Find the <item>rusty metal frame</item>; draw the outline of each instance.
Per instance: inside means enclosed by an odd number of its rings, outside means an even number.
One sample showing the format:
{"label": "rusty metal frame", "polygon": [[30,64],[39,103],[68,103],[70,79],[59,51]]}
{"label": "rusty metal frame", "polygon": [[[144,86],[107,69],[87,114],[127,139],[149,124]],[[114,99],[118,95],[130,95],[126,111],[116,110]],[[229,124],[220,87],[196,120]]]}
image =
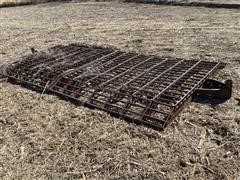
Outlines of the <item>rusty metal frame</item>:
{"label": "rusty metal frame", "polygon": [[164,129],[184,108],[190,101],[192,95],[205,81],[209,77],[216,71],[224,66],[223,63],[200,60],[189,60],[167,57],[160,57],[153,55],[152,56],[130,52],[123,52],[117,49],[77,44],[71,44],[67,46],[56,46],[51,48],[46,52],[39,52],[25,57],[21,60],[10,65],[7,70],[7,74],[9,81],[26,85],[35,89],[56,94],[62,97],[67,98],[85,106],[100,109],[120,117],[142,124],[148,125],[155,128]]}
{"label": "rusty metal frame", "polygon": [[232,88],[233,84],[232,80],[225,80],[225,82],[221,82],[216,80],[210,79],[206,79],[201,87],[196,89],[192,95],[194,99],[200,101],[198,100],[207,101],[211,101],[211,103],[223,102],[230,99],[232,95]]}

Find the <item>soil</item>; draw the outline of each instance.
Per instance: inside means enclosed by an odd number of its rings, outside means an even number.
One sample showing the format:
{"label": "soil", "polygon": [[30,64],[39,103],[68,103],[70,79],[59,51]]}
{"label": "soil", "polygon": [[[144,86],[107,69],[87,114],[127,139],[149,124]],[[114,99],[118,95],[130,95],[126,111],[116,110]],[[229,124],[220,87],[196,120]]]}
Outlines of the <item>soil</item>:
{"label": "soil", "polygon": [[132,51],[191,59],[206,59],[210,61],[221,61],[227,63],[226,68],[220,71],[214,78],[221,80],[232,79],[234,84],[233,94],[231,99],[223,104],[215,105],[192,103],[165,131],[161,132],[146,127],[128,123],[121,119],[115,118],[104,112],[73,105],[54,96],[39,93],[8,83],[2,78],[0,84],[0,179],[233,179],[237,180],[240,175],[240,112],[239,100],[240,96],[240,11],[236,9],[221,9],[194,7],[161,6],[157,5],[113,2],[93,2],[75,3],[52,3],[6,8],[0,9],[0,60],[2,64],[13,61],[19,57],[30,53],[32,47],[38,50],[42,50],[58,44],[66,44],[77,42],[106,46],[113,46],[126,51]]}

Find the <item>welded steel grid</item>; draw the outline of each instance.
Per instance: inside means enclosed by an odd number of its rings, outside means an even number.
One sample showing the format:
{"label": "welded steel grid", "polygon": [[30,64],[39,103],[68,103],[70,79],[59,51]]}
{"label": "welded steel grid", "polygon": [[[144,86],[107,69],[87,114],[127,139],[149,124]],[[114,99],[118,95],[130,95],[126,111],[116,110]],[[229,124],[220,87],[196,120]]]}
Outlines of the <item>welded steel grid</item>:
{"label": "welded steel grid", "polygon": [[77,44],[71,44],[66,46],[61,45],[53,47],[44,52],[39,52],[24,57],[19,61],[10,65],[8,71],[8,76],[10,80],[16,80],[26,85],[33,87],[37,87],[37,90],[51,92],[66,97],[88,107],[93,107],[130,120],[162,129],[166,127],[177,115],[182,110],[197,87],[201,86],[204,81],[218,69],[222,67],[222,63],[199,60],[187,60],[175,58],[165,58],[152,55],[145,55],[132,52],[123,52],[117,49]]}

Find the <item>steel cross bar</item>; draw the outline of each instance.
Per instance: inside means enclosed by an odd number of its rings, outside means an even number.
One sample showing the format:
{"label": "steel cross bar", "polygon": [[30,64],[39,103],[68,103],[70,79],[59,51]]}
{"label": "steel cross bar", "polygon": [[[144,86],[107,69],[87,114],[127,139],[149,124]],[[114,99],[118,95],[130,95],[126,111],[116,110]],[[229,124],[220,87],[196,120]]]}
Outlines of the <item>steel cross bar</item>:
{"label": "steel cross bar", "polygon": [[[67,51],[67,53],[71,53],[73,54],[69,54],[65,56],[61,56],[60,58],[56,59],[54,59],[56,56],[51,57],[44,60],[50,60],[50,59],[54,60],[54,62],[52,61],[46,63],[49,64],[55,63],[59,61],[63,60],[68,57],[69,57],[82,53],[86,52],[88,49],[89,48],[85,47],[84,48],[84,51],[79,52],[78,50],[81,50],[83,47],[79,47],[79,48],[73,50]],[[33,65],[40,63],[39,62],[39,61],[35,61],[35,63],[30,64]],[[44,61],[41,63],[44,64]]]}
{"label": "steel cross bar", "polygon": [[[137,76],[124,84],[120,87],[116,88],[114,93],[116,93],[120,91],[118,90],[122,90],[120,89],[126,86],[132,82],[146,73],[159,66],[165,62],[169,60],[167,59],[164,60],[149,68],[148,69]],[[110,99],[115,97],[111,96],[109,97],[107,102],[111,101],[109,100],[112,100]],[[125,108],[126,108],[130,102],[130,100],[126,103]],[[132,94],[131,92],[130,95]],[[152,58],[154,58],[153,56]]]}
{"label": "steel cross bar", "polygon": [[[20,58],[19,58],[15,61],[12,63],[20,63],[27,64],[25,63],[29,60],[28,59],[32,58],[33,59],[35,55],[36,57],[36,54],[39,54],[43,52],[37,52],[39,53],[35,53],[30,55],[25,55]],[[59,50],[61,50],[60,45],[57,46],[59,47],[55,47],[55,48]],[[33,65],[38,63],[39,62],[35,62]],[[50,50],[54,48],[54,47],[52,48],[50,48]],[[49,58],[50,59],[53,57]]]}
{"label": "steel cross bar", "polygon": [[178,81],[185,75],[198,65],[201,61],[202,60],[199,61],[195,64],[189,69],[180,76],[169,85],[166,87],[161,91],[154,97],[150,100],[155,100],[156,98],[160,96],[167,90],[172,86],[175,84],[173,83],[176,83]]}
{"label": "steel cross bar", "polygon": [[192,87],[189,91],[189,93],[188,93],[181,98],[175,105],[178,106],[183,100],[184,99],[188,96],[189,96],[189,94],[203,82],[207,77],[208,76],[212,74],[217,68],[220,64],[221,66],[221,63],[217,63],[211,70],[212,71],[210,71],[203,77],[202,77],[200,81]]}
{"label": "steel cross bar", "polygon": [[[53,80],[53,81],[49,86],[50,88],[54,86],[58,81],[59,79],[65,75],[66,75],[74,71],[76,69],[68,69],[64,71],[55,78],[55,80]],[[83,68],[87,66],[88,66],[89,63],[88,63],[84,64],[84,65],[79,67],[78,69],[77,67],[78,70]],[[92,57],[97,56],[95,55],[102,53],[100,52],[96,54],[86,58],[85,60],[87,60],[91,58]],[[79,61],[75,63],[68,66],[68,67],[80,62],[82,61]],[[97,58],[97,59],[93,61],[96,61],[100,59]],[[64,68],[66,68],[65,66]]]}
{"label": "steel cross bar", "polygon": [[159,66],[165,62],[169,60],[167,59],[164,60],[149,68],[148,69],[137,76],[129,81],[125,83],[120,87],[115,90],[118,91],[121,89],[121,88],[126,86],[138,78],[145,74],[149,72],[153,69]]}
{"label": "steel cross bar", "polygon": [[[80,83],[79,89],[73,93],[77,93],[81,91],[82,90],[81,87],[82,85],[86,84],[91,81],[95,79],[96,77],[96,76],[84,82],[81,81],[81,82],[78,80],[79,76],[77,78],[73,78],[73,80]],[[109,61],[106,62],[101,65],[102,66],[110,62],[115,62],[113,61],[127,54],[129,53],[124,52],[123,53],[119,55],[116,57],[115,57]],[[106,72],[104,71],[102,74],[103,74]]]}
{"label": "steel cross bar", "polygon": [[[126,85],[131,83],[132,82],[146,73],[150,72],[150,71],[156,67],[157,67],[163,64],[163,63],[168,61],[168,59],[164,59],[166,60],[162,61],[154,66],[150,68],[146,71],[142,73],[137,77],[136,78],[131,80],[123,85],[127,86]],[[132,98],[127,102],[123,109],[123,113],[125,113],[133,103],[134,99],[133,101],[133,95],[137,93],[138,92],[140,91],[136,91],[133,93],[131,93]],[[181,61],[174,65],[177,65],[185,60],[181,60]],[[152,80],[152,82],[156,80],[158,77],[158,76]],[[161,73],[161,74],[165,72],[166,70]],[[120,90],[120,88],[117,89]],[[150,82],[151,84],[151,81]]]}
{"label": "steel cross bar", "polygon": [[[70,69],[72,70],[63,75],[67,75],[73,72],[77,71],[93,64],[98,61],[106,58],[120,51],[118,50],[115,51],[109,53],[109,54],[102,56],[104,57],[97,58],[94,60],[86,64],[84,64],[84,65],[74,69]],[[76,80],[79,76],[76,76],[78,77],[75,77]]]}
{"label": "steel cross bar", "polygon": [[214,73],[214,71],[216,71],[218,67],[222,65],[222,63],[218,63],[213,67],[212,67],[210,71],[206,74],[205,75],[198,83],[193,86],[189,92],[190,93],[188,93],[184,96],[175,104],[175,108],[173,109],[171,113],[170,112],[166,120],[163,125],[163,128],[166,127],[167,124],[169,124],[169,122],[172,118],[174,112],[176,113],[183,104],[187,102],[184,102],[184,100],[188,99],[193,91],[194,89],[195,88],[199,86],[208,76]]}
{"label": "steel cross bar", "polygon": [[[142,55],[138,54],[136,55],[135,55],[132,57],[124,61],[116,66],[113,67],[97,76],[93,78],[92,79],[92,80],[97,78],[104,74],[106,74],[106,73],[111,71],[111,70],[115,69],[120,66],[126,63],[127,62],[128,62],[133,59]],[[92,94],[89,99],[91,103],[93,99],[93,98],[98,91],[99,91],[99,87],[95,88],[94,92]]]}
{"label": "steel cross bar", "polygon": [[[41,60],[36,61],[33,63],[29,64],[29,66],[33,66],[31,69],[33,70],[39,68],[40,66],[41,68],[43,64],[45,65],[46,63],[49,64],[53,63],[53,60],[55,64],[56,60],[66,58],[62,56],[65,54],[63,53],[71,53],[76,51],[74,50],[75,51],[71,50],[69,50],[64,52],[63,51],[60,53],[51,55],[51,56],[45,59],[46,58],[42,58]],[[43,55],[45,55],[44,53]],[[56,58],[58,59],[55,59]],[[37,66],[34,66],[35,65]]]}
{"label": "steel cross bar", "polygon": [[148,58],[145,60],[133,66],[125,71],[110,79],[99,86],[100,88],[104,86],[106,84],[114,80],[123,75],[127,73],[133,69],[139,66],[140,66],[150,60],[154,58],[155,57],[151,57],[149,58]]}
{"label": "steel cross bar", "polygon": [[[143,61],[135,65],[129,69],[121,73],[115,77],[111,79],[100,85],[100,88],[104,86],[106,84],[123,75],[127,73],[133,69],[139,66],[140,66],[150,60],[154,58],[154,54],[152,57],[150,57]],[[107,100],[105,105],[103,106],[109,105],[106,103],[110,103],[111,99],[114,98],[114,94],[116,94],[118,90],[114,90],[116,91],[111,93],[113,94],[109,96],[108,100]],[[122,87],[117,88],[119,89]]]}
{"label": "steel cross bar", "polygon": [[152,80],[139,89],[139,90],[132,94],[134,96],[139,92],[144,89],[149,85],[160,77],[164,74],[172,69],[181,63],[185,61],[186,60],[182,60],[176,63],[176,64],[172,66],[168,69],[167,69],[161,73],[156,77]]}
{"label": "steel cross bar", "polygon": [[[169,85],[166,87],[155,96],[156,97],[151,98],[149,103],[147,107],[144,109],[142,119],[146,118],[145,117],[146,112],[148,112],[151,107],[153,104],[153,103],[156,99],[157,98],[159,97],[175,83],[179,80],[185,75],[198,65],[201,61],[202,60],[198,61],[190,68],[175,80]],[[149,113],[151,113],[150,111]]]}
{"label": "steel cross bar", "polygon": [[[84,55],[89,54],[91,55],[86,57],[85,58],[81,56],[79,58],[76,62],[73,62],[73,64],[69,64],[69,65],[59,69],[57,71],[68,68],[72,68],[70,67],[73,66],[77,64],[82,61],[87,60],[104,52],[100,51],[101,52],[96,52],[100,50],[99,49],[95,49],[92,51],[90,51],[83,54]],[[95,52],[97,53],[95,54],[91,54],[91,53]],[[64,75],[64,72],[63,73]]]}
{"label": "steel cross bar", "polygon": [[[114,58],[110,60],[110,62],[113,62],[113,60],[115,60],[127,54],[128,53],[125,53],[121,54]],[[78,76],[72,79],[78,81],[78,78],[82,76]],[[108,63],[109,63],[109,61],[106,62],[100,65],[102,66]],[[86,83],[90,81],[96,77],[94,77],[85,82]],[[105,72],[104,70],[103,74]],[[101,72],[101,74],[102,74],[102,73]]]}
{"label": "steel cross bar", "polygon": [[[51,65],[46,67],[50,68],[54,66],[54,65],[51,64],[56,63],[60,61],[65,59],[67,57],[71,57],[78,54],[82,53],[86,54],[91,52],[92,51],[88,52],[85,52],[89,49],[85,48],[84,51],[79,52],[79,51],[75,53],[71,54],[68,55],[57,59],[55,61],[51,61],[46,63],[42,62],[41,65],[38,65],[35,67],[39,66],[43,66],[43,67],[47,65]],[[44,70],[44,67],[43,69],[39,69],[41,70],[37,72],[38,74]],[[28,72],[33,72],[34,68],[31,68],[31,71]],[[48,60],[51,59],[50,57]],[[55,59],[53,58],[52,58],[53,60]],[[82,48],[77,48],[80,49]],[[76,51],[75,49],[74,52]],[[95,49],[94,51],[96,51]],[[36,64],[35,62],[34,64]],[[59,64],[58,66],[60,66]]]}
{"label": "steel cross bar", "polygon": [[120,66],[127,62],[128,62],[132,59],[137,57],[141,55],[138,54],[136,55],[135,55],[132,57],[124,61],[116,66],[115,66],[111,68],[106,71],[105,71],[102,73],[101,73],[95,77],[91,78],[91,79],[86,81],[85,83],[87,83],[105,74],[108,72],[113,71],[111,70],[115,69]]}

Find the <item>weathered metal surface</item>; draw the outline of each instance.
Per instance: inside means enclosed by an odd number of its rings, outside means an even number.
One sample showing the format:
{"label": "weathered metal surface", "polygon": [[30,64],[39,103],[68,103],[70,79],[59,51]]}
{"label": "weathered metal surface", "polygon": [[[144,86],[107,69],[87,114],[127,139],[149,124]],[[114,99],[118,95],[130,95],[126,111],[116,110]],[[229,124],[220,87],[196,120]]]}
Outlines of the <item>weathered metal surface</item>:
{"label": "weathered metal surface", "polygon": [[26,56],[20,60],[10,65],[7,70],[7,75],[10,81],[13,81],[33,87],[38,90],[54,93],[72,100],[86,106],[103,110],[110,113],[133,121],[139,123],[162,129],[166,127],[181,111],[187,103],[196,89],[200,87],[208,77],[212,75],[215,71],[223,66],[222,63],[199,60],[187,60],[175,58],[165,58],[152,55],[152,56],[128,52],[123,52],[117,49],[106,48],[77,44],[73,44],[66,46],[56,46],[50,49],[46,52],[36,52],[32,55]]}
{"label": "weathered metal surface", "polygon": [[206,79],[201,88],[198,88],[194,91],[193,96],[195,98],[206,100],[214,100],[225,101],[230,99],[232,94],[232,82],[231,80],[227,80],[223,83],[219,81],[211,79]]}

